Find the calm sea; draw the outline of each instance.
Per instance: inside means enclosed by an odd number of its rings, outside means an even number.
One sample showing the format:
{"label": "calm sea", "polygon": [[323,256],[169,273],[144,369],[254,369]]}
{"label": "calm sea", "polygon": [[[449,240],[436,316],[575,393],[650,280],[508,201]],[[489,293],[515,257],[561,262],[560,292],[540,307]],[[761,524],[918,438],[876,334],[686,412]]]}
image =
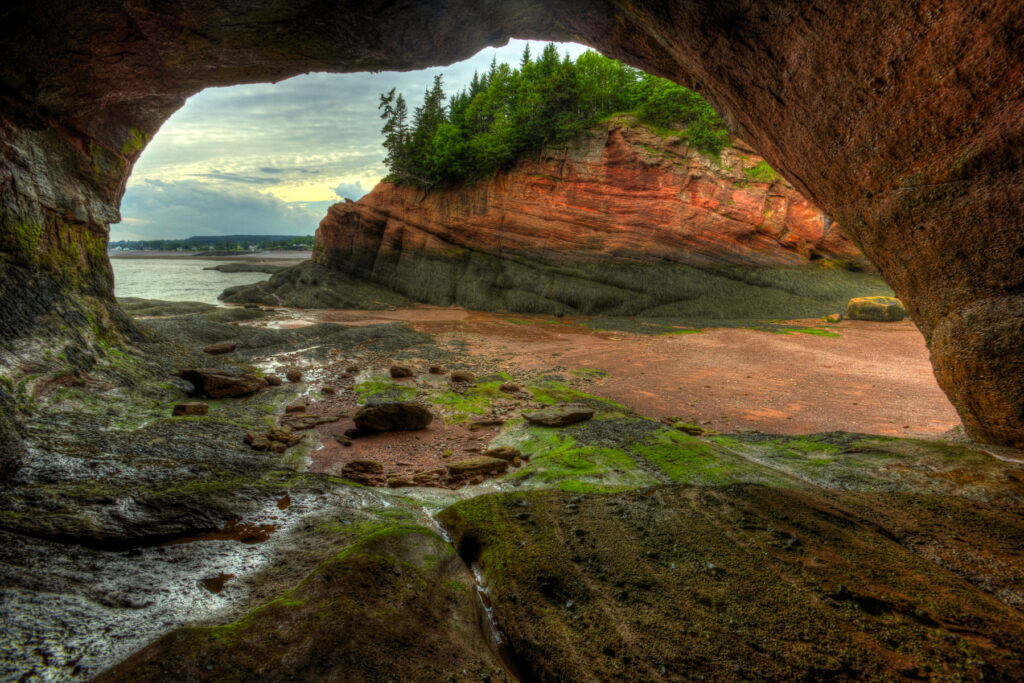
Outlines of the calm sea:
{"label": "calm sea", "polygon": [[224,273],[205,269],[228,261],[193,260],[189,259],[148,259],[112,258],[111,262],[115,278],[115,297],[132,297],[170,301],[194,301],[218,304],[217,296],[227,287],[258,282],[269,279],[270,275],[256,272]]}

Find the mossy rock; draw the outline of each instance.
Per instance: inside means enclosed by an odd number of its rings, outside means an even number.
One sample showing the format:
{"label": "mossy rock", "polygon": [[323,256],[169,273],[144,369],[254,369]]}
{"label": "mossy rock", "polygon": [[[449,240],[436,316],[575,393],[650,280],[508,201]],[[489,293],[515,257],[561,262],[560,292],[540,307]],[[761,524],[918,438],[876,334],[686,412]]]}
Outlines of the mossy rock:
{"label": "mossy rock", "polygon": [[870,297],[860,297],[851,299],[848,303],[844,317],[849,320],[859,320],[883,322],[897,322],[903,320],[907,314],[906,310],[900,301],[893,297],[874,296]]}
{"label": "mossy rock", "polygon": [[[816,492],[751,485],[720,487],[663,486],[611,494],[578,494],[550,491],[489,495],[458,503],[439,515],[466,562],[478,562],[489,585],[493,608],[525,680],[689,680],[698,676],[711,680],[822,680],[932,678],[955,680],[1016,680],[1024,676],[1024,625],[1017,610],[901,543],[896,524],[912,524],[923,548],[940,547],[945,537],[960,533],[959,515],[934,528],[889,494],[860,494],[856,502],[863,511],[882,506],[901,513],[885,528]],[[958,512],[960,503],[935,500],[938,511]],[[985,543],[985,531],[980,524],[971,529],[973,541]],[[986,508],[990,515],[1014,525],[998,508]],[[1024,567],[1018,555],[1013,572]]]}
{"label": "mossy rock", "polygon": [[295,589],[235,622],[224,626],[178,628],[97,679],[101,681],[274,681],[299,680],[418,681],[511,681],[491,655],[478,627],[470,573],[442,537],[424,527],[400,526],[379,530],[322,564]]}

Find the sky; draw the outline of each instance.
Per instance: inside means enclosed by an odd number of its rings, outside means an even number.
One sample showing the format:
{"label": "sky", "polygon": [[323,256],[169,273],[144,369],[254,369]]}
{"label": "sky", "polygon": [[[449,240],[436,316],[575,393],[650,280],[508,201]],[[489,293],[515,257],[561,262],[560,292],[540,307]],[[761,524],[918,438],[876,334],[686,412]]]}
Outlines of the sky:
{"label": "sky", "polygon": [[[410,111],[419,105],[435,74],[443,74],[446,93],[467,87],[475,71],[486,72],[493,58],[516,65],[527,42],[535,55],[543,48],[543,42],[512,40],[505,47],[485,49],[473,57],[450,66],[417,71],[344,74],[311,73],[274,84],[258,84],[206,89],[193,97],[161,127],[134,167],[121,207],[122,222],[111,225],[111,241],[180,238],[198,235],[259,234],[312,235],[329,206],[345,198],[355,200],[371,190],[384,174],[379,95],[395,87],[405,95]],[[559,50],[575,58],[587,48],[574,44],[561,44]]]}

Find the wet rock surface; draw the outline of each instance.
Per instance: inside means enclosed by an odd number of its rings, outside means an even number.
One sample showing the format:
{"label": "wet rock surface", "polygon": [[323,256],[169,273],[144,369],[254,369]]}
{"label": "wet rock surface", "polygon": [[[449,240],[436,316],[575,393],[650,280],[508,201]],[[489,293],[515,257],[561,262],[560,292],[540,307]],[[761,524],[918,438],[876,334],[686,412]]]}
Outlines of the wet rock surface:
{"label": "wet rock surface", "polygon": [[[892,534],[821,493],[743,485],[723,487],[656,487],[634,492],[596,496],[561,492],[485,496],[457,504],[440,515],[467,562],[479,562],[490,585],[490,599],[517,661],[529,680],[680,680],[698,671],[714,671],[716,679],[772,680],[938,676],[1016,680],[1023,676],[1019,611],[902,545]],[[860,497],[866,507],[895,503],[887,493]],[[912,523],[920,521],[913,509],[900,516]],[[960,509],[961,503],[952,500],[948,511]]]}
{"label": "wet rock surface", "polygon": [[[26,426],[27,464],[0,498],[0,559],[4,600],[15,617],[0,640],[3,673],[88,678],[141,649],[106,675],[116,680],[336,678],[358,672],[363,680],[502,680],[511,669],[519,680],[608,678],[672,680],[694,675],[739,679],[908,676],[1019,678],[1023,590],[1024,471],[971,445],[840,433],[782,437],[763,434],[692,434],[586,392],[601,373],[583,368],[559,375],[497,370],[489,361],[401,325],[317,326],[313,333],[234,326],[190,314],[163,322],[183,343],[159,348],[162,361],[134,359],[135,383],[120,386],[113,375],[38,390],[37,417]],[[266,388],[249,397],[210,400],[207,416],[168,417],[189,388],[169,373],[200,353],[199,336],[238,339],[240,356],[265,371],[302,366],[304,382]],[[434,414],[426,429],[364,435],[346,448],[336,441],[360,407],[395,403],[397,398]],[[520,414],[567,404],[583,406],[591,419],[555,429],[530,423]],[[439,363],[474,367],[476,382],[460,385],[424,370]],[[275,454],[269,441],[285,444],[298,434],[290,419],[310,422],[302,442]],[[426,528],[439,512],[456,548]],[[416,376],[395,382],[387,370],[396,363],[411,367]],[[253,451],[242,440],[250,432],[267,438],[267,451]],[[206,358],[232,371],[256,371],[224,358]],[[474,579],[455,552],[481,572]]]}
{"label": "wet rock surface", "polygon": [[180,630],[166,636],[97,680],[102,681],[138,681],[169,677],[178,680],[243,680],[251,677],[266,680],[327,680],[343,677],[350,680],[396,680],[513,681],[493,659],[477,625],[471,574],[444,539],[426,528],[411,526],[381,531],[362,540],[326,562],[297,587],[278,600],[252,612],[242,621],[226,626]]}

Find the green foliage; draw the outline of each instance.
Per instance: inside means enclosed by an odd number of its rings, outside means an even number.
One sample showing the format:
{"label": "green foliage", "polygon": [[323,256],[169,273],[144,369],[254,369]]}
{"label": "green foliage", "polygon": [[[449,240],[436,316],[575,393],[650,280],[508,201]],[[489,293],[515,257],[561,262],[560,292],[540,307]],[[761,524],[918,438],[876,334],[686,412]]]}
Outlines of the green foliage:
{"label": "green foliage", "polygon": [[424,95],[424,104],[416,109],[409,124],[404,97],[393,89],[379,97],[389,182],[428,189],[483,177],[512,164],[519,156],[566,141],[615,112],[635,111],[640,121],[687,138],[692,146],[716,156],[730,141],[719,115],[696,93],[664,79],[645,74],[590,50],[574,60],[560,58],[554,44],[548,44],[536,59],[525,49],[518,68],[493,61],[486,75],[475,74],[469,88],[448,96],[438,75]]}
{"label": "green foliage", "polygon": [[766,161],[763,160],[752,168],[746,169],[744,172],[749,179],[760,182],[773,182],[778,180],[779,176],[770,166]]}
{"label": "green foliage", "polygon": [[314,244],[314,236],[259,236],[240,235],[236,236],[210,237],[192,237],[184,239],[150,240],[124,240],[109,242],[109,248],[116,249],[167,251],[207,251],[246,252],[253,250],[284,249],[310,249]]}

